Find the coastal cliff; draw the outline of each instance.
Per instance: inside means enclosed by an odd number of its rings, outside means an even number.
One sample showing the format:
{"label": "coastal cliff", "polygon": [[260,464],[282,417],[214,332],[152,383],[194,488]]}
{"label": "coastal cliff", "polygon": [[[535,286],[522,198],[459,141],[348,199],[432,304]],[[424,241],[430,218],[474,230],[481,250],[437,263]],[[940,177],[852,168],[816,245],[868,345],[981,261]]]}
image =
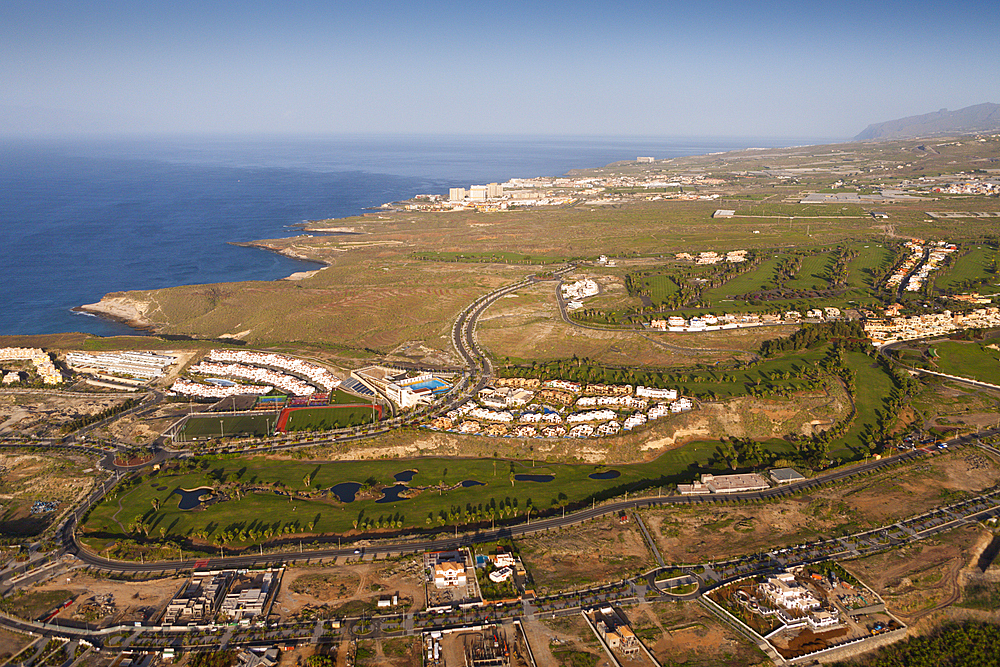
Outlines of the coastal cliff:
{"label": "coastal cliff", "polygon": [[134,328],[149,331],[156,331],[157,327],[147,315],[156,308],[153,301],[140,299],[125,293],[118,292],[106,295],[97,303],[81,305],[73,309],[123,323]]}

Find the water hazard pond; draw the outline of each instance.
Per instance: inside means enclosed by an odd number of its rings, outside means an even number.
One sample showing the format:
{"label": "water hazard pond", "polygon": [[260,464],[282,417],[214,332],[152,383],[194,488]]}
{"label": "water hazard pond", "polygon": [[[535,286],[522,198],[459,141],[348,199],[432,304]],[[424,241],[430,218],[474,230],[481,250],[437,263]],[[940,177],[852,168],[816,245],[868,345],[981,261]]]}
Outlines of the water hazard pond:
{"label": "water hazard pond", "polygon": [[597,472],[593,473],[588,476],[590,479],[597,480],[604,480],[615,479],[620,477],[621,473],[616,470],[606,470],[608,471]]}
{"label": "water hazard pond", "polygon": [[514,479],[516,481],[547,482],[554,480],[554,475],[546,474],[525,474],[515,474]]}
{"label": "water hazard pond", "polygon": [[362,485],[356,482],[342,482],[332,487],[330,490],[337,498],[340,502],[349,503],[354,501],[357,493],[360,489]]}
{"label": "water hazard pond", "polygon": [[408,498],[402,497],[399,495],[409,487],[403,484],[396,484],[396,485],[382,489],[383,497],[375,502],[378,503],[384,503],[408,500]]}
{"label": "water hazard pond", "polygon": [[211,496],[211,487],[202,487],[192,490],[176,489],[171,493],[182,496],[177,507],[182,510],[190,510],[198,507],[201,503],[202,496]]}

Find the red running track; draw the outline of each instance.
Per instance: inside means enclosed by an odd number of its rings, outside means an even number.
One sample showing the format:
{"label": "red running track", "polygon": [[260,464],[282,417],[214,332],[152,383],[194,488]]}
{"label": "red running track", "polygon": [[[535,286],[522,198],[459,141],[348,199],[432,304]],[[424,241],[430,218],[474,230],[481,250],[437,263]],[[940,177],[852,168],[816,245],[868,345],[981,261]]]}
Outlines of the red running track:
{"label": "red running track", "polygon": [[303,410],[314,410],[344,408],[363,408],[377,410],[378,420],[382,419],[383,410],[382,406],[370,404],[336,404],[325,406],[306,406],[286,407],[281,410],[274,430],[284,433],[285,432],[289,416],[292,411]]}

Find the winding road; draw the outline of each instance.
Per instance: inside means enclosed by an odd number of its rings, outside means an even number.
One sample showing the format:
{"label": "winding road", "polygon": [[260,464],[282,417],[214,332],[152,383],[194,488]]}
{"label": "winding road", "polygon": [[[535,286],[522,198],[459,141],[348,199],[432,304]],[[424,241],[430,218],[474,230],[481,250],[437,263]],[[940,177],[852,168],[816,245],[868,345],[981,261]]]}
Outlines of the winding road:
{"label": "winding road", "polygon": [[[27,567],[37,568],[68,553],[94,570],[115,574],[164,575],[201,568],[214,569],[252,568],[336,559],[340,562],[443,550],[556,530],[600,517],[651,507],[773,500],[934,454],[929,450],[914,450],[834,471],[810,479],[758,492],[717,495],[682,495],[634,497],[583,506],[561,514],[498,527],[469,529],[460,533],[381,542],[267,554],[252,554],[138,563],[110,560],[86,550],[76,538],[78,523],[93,504],[98,503],[128,472],[114,461],[114,452],[69,441],[6,443],[24,447],[49,446],[97,454],[111,474],[74,509],[56,530],[60,548],[47,557],[5,571],[0,578],[0,589],[9,589],[31,577]],[[811,562],[845,554],[858,556],[942,532],[981,518],[1000,515],[999,492],[995,491],[882,528],[803,546],[800,555],[793,557],[774,552],[754,564],[738,559],[701,566],[708,574],[696,576],[693,566],[686,566],[685,576],[696,578],[701,585],[710,580],[716,585],[751,573],[802,562]],[[462,383],[433,409],[442,413],[463,402],[493,378],[492,362],[477,342],[476,325],[483,313],[499,299],[538,281],[532,276],[478,298],[458,315],[451,330],[452,343],[468,369]],[[639,577],[577,593],[523,601],[507,613],[531,616],[548,603],[552,614],[578,613],[585,604],[633,601],[647,596],[669,596],[656,577],[661,567]],[[66,629],[0,615],[0,624],[13,629],[64,636]],[[369,431],[341,436],[331,441],[362,439],[408,422],[396,417]],[[447,627],[450,617],[438,621],[421,612],[408,615],[409,630],[414,631],[414,617],[422,618],[423,627]],[[178,455],[161,449],[147,465]],[[310,446],[317,442],[274,444],[270,449]],[[951,445],[974,443],[973,435],[949,440]],[[158,400],[145,400],[133,410],[147,410]],[[553,273],[557,278],[576,268],[572,264]],[[1000,434],[1000,428],[982,432],[984,436]],[[96,637],[79,629],[74,636]],[[698,597],[700,589],[680,597]],[[464,612],[457,625],[468,620]],[[474,612],[490,616],[490,610]]]}

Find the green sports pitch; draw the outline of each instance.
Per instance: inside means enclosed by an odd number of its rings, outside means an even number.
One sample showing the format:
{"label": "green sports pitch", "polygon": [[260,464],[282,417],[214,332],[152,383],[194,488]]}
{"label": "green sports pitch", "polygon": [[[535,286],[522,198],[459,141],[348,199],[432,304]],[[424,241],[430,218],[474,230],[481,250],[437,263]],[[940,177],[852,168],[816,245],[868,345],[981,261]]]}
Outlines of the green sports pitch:
{"label": "green sports pitch", "polygon": [[266,414],[224,415],[205,417],[191,417],[185,423],[181,431],[181,440],[204,440],[221,437],[244,436],[264,436],[273,432],[277,419],[277,413],[264,413]]}

